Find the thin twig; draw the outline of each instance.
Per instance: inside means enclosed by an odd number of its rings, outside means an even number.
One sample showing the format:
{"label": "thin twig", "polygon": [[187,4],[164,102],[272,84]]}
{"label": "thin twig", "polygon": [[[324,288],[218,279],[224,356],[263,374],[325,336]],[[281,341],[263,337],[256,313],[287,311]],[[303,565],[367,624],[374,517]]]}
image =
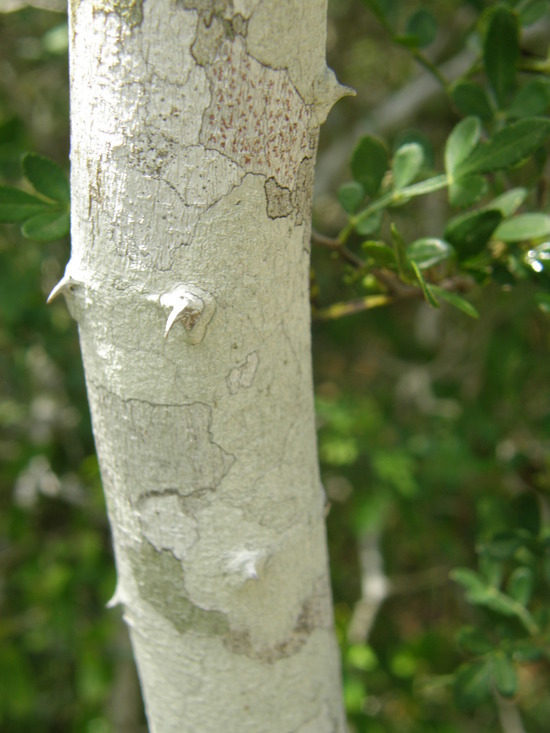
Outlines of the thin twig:
{"label": "thin twig", "polygon": [[359,257],[345,246],[341,244],[338,240],[323,235],[313,230],[311,234],[311,240],[314,245],[319,245],[337,252],[341,258],[351,264],[355,267],[360,269],[365,267],[365,262]]}

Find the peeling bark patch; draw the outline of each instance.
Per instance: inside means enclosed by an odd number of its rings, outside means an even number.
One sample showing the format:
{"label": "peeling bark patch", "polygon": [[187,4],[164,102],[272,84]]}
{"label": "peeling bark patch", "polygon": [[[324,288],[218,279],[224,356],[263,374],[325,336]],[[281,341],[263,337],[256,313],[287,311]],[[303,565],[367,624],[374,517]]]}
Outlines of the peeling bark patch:
{"label": "peeling bark patch", "polygon": [[314,157],[305,157],[301,162],[297,173],[295,186],[292,195],[292,203],[297,215],[296,224],[298,225],[309,224],[311,220],[312,194],[314,177]]}
{"label": "peeling bark patch", "polygon": [[117,14],[130,28],[140,26],[143,20],[143,0],[95,0],[93,7],[94,14],[97,12],[102,12],[106,14],[113,13]]}
{"label": "peeling bark patch", "polygon": [[252,385],[259,363],[259,358],[257,352],[253,352],[247,355],[245,362],[234,368],[227,377],[226,381],[230,394],[234,395],[241,389],[247,389]]}
{"label": "peeling bark patch", "polygon": [[147,540],[155,547],[158,552],[167,551],[180,560],[184,560],[187,554],[199,538],[197,521],[184,510],[184,499],[175,492],[166,492],[144,497],[139,506],[139,517],[142,531]]}
{"label": "peeling bark patch", "polygon": [[[176,490],[180,496],[187,496],[203,489],[216,489],[236,459],[214,442],[210,432],[211,408],[201,403],[177,405],[157,405],[133,399],[124,400],[109,392],[101,391],[99,402],[94,412],[102,423],[99,433],[105,435],[105,444],[110,446],[106,461],[115,476],[121,476],[123,483],[130,486],[134,499],[153,490],[158,491]],[[108,420],[108,415],[117,415],[117,422],[127,422],[127,427],[122,431]],[[136,465],[143,466],[140,474],[136,476]]]}
{"label": "peeling bark patch", "polygon": [[204,114],[200,140],[206,147],[216,149],[234,161],[247,172],[258,173],[274,179],[281,186],[293,189],[295,184],[296,171],[304,157],[313,154],[310,143],[311,112],[294,87],[286,70],[275,70],[262,65],[247,54],[242,40],[238,38],[232,43],[224,42],[214,63],[208,68],[207,73],[211,81],[211,102]]}
{"label": "peeling bark patch", "polygon": [[184,577],[181,563],[168,551],[158,551],[149,541],[144,541],[138,551],[130,550],[130,557],[140,596],[154,607],[158,613],[170,621],[181,635],[188,632],[213,636],[217,636],[227,633],[229,626],[226,616],[220,612],[201,608],[192,603],[186,596]]}
{"label": "peeling bark patch", "polygon": [[247,21],[240,15],[236,15],[230,20],[211,13],[209,17],[202,16],[198,25],[196,38],[191,48],[191,52],[194,58],[199,65],[204,66],[212,62],[224,40],[233,40],[237,34],[245,36],[247,31]]}
{"label": "peeling bark patch", "polygon": [[325,583],[319,580],[313,594],[305,600],[293,629],[287,638],[271,646],[258,646],[253,644],[248,631],[244,630],[231,630],[224,638],[224,645],[232,652],[272,664],[283,658],[291,657],[299,652],[312,634],[319,629],[324,629],[328,631],[332,628],[332,612],[326,589]]}
{"label": "peeling bark patch", "polygon": [[291,199],[291,193],[290,189],[278,185],[275,178],[269,178],[264,185],[267,203],[267,216],[273,219],[287,217],[293,212],[293,205]]}

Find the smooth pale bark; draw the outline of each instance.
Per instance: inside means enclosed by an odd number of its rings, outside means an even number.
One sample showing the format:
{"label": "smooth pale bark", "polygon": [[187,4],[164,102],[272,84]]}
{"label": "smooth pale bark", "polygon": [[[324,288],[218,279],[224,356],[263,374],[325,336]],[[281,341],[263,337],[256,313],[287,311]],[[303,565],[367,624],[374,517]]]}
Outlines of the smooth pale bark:
{"label": "smooth pale bark", "polygon": [[323,497],[318,473],[312,392],[308,282],[311,188],[319,125],[341,92],[323,60],[327,0],[70,0],[72,151],[72,256],[57,292],[63,292],[78,324],[95,435],[115,547],[118,581],[114,602],[123,605],[139,669],[152,733],[340,733],[344,730],[337,649],[333,632],[323,516]]}

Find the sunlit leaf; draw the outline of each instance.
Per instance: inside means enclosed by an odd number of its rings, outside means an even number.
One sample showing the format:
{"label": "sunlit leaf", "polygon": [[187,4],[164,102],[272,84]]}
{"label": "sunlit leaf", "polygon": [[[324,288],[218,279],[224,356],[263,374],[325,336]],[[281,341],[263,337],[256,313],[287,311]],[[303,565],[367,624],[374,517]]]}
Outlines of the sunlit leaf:
{"label": "sunlit leaf", "polygon": [[506,242],[512,242],[530,240],[536,239],[550,235],[550,215],[546,215],[541,213],[525,213],[516,216],[501,223],[494,233],[494,237]]}
{"label": "sunlit leaf", "polygon": [[487,206],[487,208],[494,209],[498,209],[502,214],[504,218],[510,217],[524,202],[527,196],[527,189],[520,187],[509,190],[492,200]]}
{"label": "sunlit leaf", "polygon": [[393,185],[395,189],[403,188],[412,182],[421,170],[423,163],[423,149],[418,143],[408,143],[399,148],[395,153],[392,161]]}
{"label": "sunlit leaf", "polygon": [[474,150],[471,155],[458,166],[455,172],[456,176],[474,172],[485,173],[512,167],[524,161],[538,149],[550,134],[550,119],[536,117],[516,121],[508,125],[494,135],[488,142],[479,144]]}
{"label": "sunlit leaf", "polygon": [[481,133],[481,123],[479,118],[471,116],[466,118],[457,124],[452,131],[447,140],[445,148],[445,168],[448,175],[453,177],[457,168],[469,157],[479,141]]}
{"label": "sunlit leaf", "polygon": [[422,269],[426,269],[442,262],[452,257],[454,253],[454,249],[449,243],[442,239],[425,237],[416,240],[407,246],[406,251],[409,260],[413,260]]}

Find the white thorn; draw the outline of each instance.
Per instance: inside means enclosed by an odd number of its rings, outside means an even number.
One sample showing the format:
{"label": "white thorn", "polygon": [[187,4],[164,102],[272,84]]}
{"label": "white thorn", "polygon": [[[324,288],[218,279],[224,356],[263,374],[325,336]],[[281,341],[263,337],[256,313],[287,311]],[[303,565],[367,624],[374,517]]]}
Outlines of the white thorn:
{"label": "white thorn", "polygon": [[72,286],[78,284],[76,280],[69,275],[65,274],[62,278],[52,290],[47,299],[47,304],[51,303],[59,294],[65,291]]}
{"label": "white thorn", "polygon": [[205,309],[205,302],[199,295],[184,288],[180,287],[173,291],[162,295],[160,299],[161,305],[171,309],[166,322],[164,337],[167,337],[173,326],[176,321],[181,321],[185,329],[188,333],[192,331],[202,316]]}

